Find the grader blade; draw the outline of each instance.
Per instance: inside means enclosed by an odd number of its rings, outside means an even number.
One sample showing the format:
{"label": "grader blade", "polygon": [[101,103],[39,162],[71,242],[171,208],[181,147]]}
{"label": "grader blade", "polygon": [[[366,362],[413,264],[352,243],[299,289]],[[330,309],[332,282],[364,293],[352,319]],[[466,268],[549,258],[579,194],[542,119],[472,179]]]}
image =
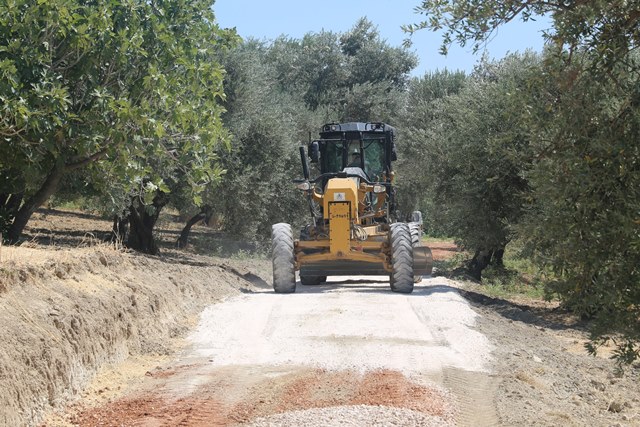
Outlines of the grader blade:
{"label": "grader blade", "polygon": [[300,269],[300,274],[307,276],[354,276],[389,275],[389,272],[385,270],[382,264],[370,263],[348,260],[341,261],[323,261],[304,264]]}

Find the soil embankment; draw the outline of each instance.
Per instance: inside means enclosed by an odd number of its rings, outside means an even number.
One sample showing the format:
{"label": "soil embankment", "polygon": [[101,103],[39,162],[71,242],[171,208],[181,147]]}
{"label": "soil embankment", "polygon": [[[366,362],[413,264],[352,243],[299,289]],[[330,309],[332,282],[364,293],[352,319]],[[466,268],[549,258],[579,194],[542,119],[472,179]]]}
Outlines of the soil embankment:
{"label": "soil embankment", "polygon": [[204,307],[226,296],[238,294],[252,284],[242,277],[243,272],[241,263],[233,267],[209,257],[165,255],[162,259],[121,252],[105,246],[91,248],[53,251],[49,248],[3,247],[0,256],[0,340],[2,348],[0,355],[0,425],[14,426],[37,423],[47,410],[60,407],[82,391],[100,368],[123,361],[133,355],[165,355],[173,352],[171,337],[180,337],[197,322],[197,316]]}

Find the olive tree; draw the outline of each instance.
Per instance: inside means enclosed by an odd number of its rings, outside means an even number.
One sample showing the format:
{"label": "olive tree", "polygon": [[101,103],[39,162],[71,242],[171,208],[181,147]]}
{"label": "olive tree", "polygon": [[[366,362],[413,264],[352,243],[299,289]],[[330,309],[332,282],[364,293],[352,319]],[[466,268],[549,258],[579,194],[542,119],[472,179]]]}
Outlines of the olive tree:
{"label": "olive tree", "polygon": [[412,79],[408,86],[405,105],[398,119],[397,126],[399,130],[398,159],[395,166],[398,177],[398,203],[401,212],[408,213],[419,209],[423,214],[423,218],[425,229],[429,234],[439,234],[444,231],[439,222],[435,218],[438,206],[434,204],[432,196],[430,192],[432,180],[428,167],[433,155],[433,132],[435,128],[434,123],[440,112],[440,103],[443,98],[457,94],[465,84],[466,76],[464,72],[443,70],[428,73],[421,77]]}
{"label": "olive tree", "polygon": [[552,27],[546,31],[546,37],[556,53],[586,51],[593,55],[591,64],[593,70],[603,67],[610,67],[621,61],[625,63],[627,54],[640,44],[640,11],[636,2],[623,0],[579,0],[575,1],[517,0],[488,0],[480,2],[472,0],[455,1],[437,0],[422,0],[416,8],[416,12],[424,17],[420,22],[402,26],[409,34],[424,29],[435,31],[443,30],[441,52],[446,53],[449,46],[454,43],[464,46],[471,42],[473,51],[478,51],[485,45],[500,26],[513,20],[519,19],[525,22],[544,16],[551,17]]}
{"label": "olive tree", "polygon": [[245,240],[261,241],[269,237],[272,223],[285,221],[294,223],[303,211],[301,207],[302,199],[290,182],[301,174],[298,146],[307,140],[309,128],[314,126],[314,113],[308,110],[301,96],[283,91],[277,81],[273,65],[265,59],[271,46],[267,43],[249,39],[234,49],[225,53],[221,59],[227,72],[225,80],[225,90],[227,97],[224,103],[226,110],[222,118],[232,134],[231,149],[218,149],[221,165],[226,171],[218,187],[206,195],[205,201],[220,218],[224,231],[233,237]]}
{"label": "olive tree", "polygon": [[539,136],[535,144],[536,162],[529,175],[529,181],[533,189],[525,220],[518,232],[528,241],[533,259],[555,271],[555,279],[549,286],[549,294],[556,295],[571,309],[594,320],[594,338],[606,339],[615,337],[614,332],[623,332],[615,339],[619,345],[617,356],[622,362],[638,359],[640,336],[640,191],[640,149],[637,142],[640,137],[640,69],[636,58],[630,57],[633,66],[616,65],[616,82],[585,73],[579,74],[559,63],[556,78],[549,82],[546,102],[538,103],[538,116],[546,118],[534,128]]}
{"label": "olive tree", "polygon": [[283,91],[296,95],[301,94],[309,110],[327,110],[331,120],[339,121],[354,120],[366,121],[389,120],[400,107],[399,100],[409,81],[409,73],[418,64],[414,54],[404,48],[391,46],[381,38],[377,28],[369,21],[363,18],[358,21],[349,31],[342,33],[323,31],[319,33],[308,33],[300,40],[282,37],[274,41],[265,59],[274,66],[278,83]]}
{"label": "olive tree", "polygon": [[[431,221],[474,253],[468,271],[479,280],[482,272],[490,263],[501,266],[505,249],[513,237],[513,226],[518,223],[523,211],[523,200],[529,190],[525,174],[531,162],[529,134],[526,124],[526,101],[529,97],[528,75],[537,70],[540,59],[534,54],[514,55],[497,62],[483,61],[459,88],[455,75],[443,74],[430,85],[432,89],[441,88],[439,93],[427,92],[423,97],[431,96],[432,100],[410,110],[414,118],[407,130],[409,138],[418,138],[410,143],[422,171],[417,176],[427,191],[431,209],[425,212]],[[420,85],[415,89],[423,93],[429,86]]]}
{"label": "olive tree", "polygon": [[628,362],[639,358],[640,283],[638,265],[638,201],[637,180],[640,157],[638,150],[639,64],[636,50],[640,43],[640,13],[636,2],[595,0],[589,1],[493,0],[484,2],[427,0],[419,3],[417,12],[425,15],[424,21],[404,27],[409,32],[425,29],[444,30],[443,53],[451,43],[472,43],[475,50],[479,49],[499,26],[514,19],[528,20],[543,15],[552,17],[552,26],[547,33],[549,41],[543,69],[529,81],[540,88],[539,95],[528,104],[532,119],[528,125],[532,151],[532,166],[526,175],[531,191],[520,234],[529,240],[531,253],[538,262],[553,269],[557,278],[548,288],[578,314],[594,318],[593,338],[597,341],[614,337],[618,343],[617,359]]}

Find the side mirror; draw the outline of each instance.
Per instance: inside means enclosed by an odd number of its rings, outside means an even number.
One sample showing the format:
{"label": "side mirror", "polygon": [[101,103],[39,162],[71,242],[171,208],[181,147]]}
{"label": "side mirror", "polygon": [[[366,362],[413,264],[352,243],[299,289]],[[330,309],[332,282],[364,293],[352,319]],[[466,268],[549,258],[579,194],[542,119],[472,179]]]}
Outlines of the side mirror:
{"label": "side mirror", "polygon": [[318,141],[314,141],[308,144],[308,155],[311,160],[311,163],[318,163],[319,161],[319,146]]}
{"label": "side mirror", "polygon": [[396,161],[397,159],[397,155],[395,143],[392,143],[391,150],[391,161]]}
{"label": "side mirror", "polygon": [[423,223],[423,219],[421,211],[413,211],[410,216],[410,222],[418,223],[422,224]]}

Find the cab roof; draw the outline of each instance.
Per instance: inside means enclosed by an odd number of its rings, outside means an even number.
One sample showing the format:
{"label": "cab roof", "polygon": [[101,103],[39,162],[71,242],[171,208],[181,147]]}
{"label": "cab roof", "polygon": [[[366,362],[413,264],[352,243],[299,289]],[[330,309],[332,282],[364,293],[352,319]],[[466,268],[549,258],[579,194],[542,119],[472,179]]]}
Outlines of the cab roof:
{"label": "cab roof", "polygon": [[320,135],[346,132],[363,132],[382,133],[390,131],[393,133],[395,129],[390,125],[380,122],[349,122],[345,123],[329,123],[322,126],[320,131]]}

